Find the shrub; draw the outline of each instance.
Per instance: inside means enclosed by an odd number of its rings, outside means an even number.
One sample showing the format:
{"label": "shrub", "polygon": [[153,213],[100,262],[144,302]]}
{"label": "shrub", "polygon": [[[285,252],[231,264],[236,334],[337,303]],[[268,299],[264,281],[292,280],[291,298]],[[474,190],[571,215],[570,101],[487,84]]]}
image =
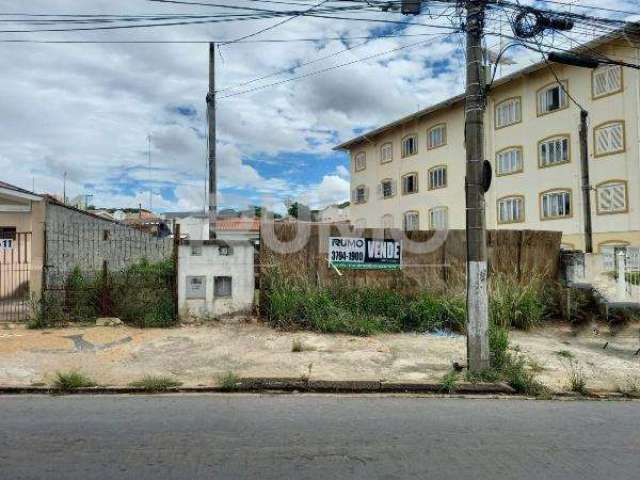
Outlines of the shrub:
{"label": "shrub", "polygon": [[71,371],[69,372],[57,372],[53,385],[56,388],[64,391],[68,391],[80,388],[91,387],[95,386],[96,384],[93,380],[80,372],[76,371]]}
{"label": "shrub", "polygon": [[458,374],[453,369],[443,376],[441,383],[441,390],[446,392],[450,394],[455,392],[457,387],[458,379]]}
{"label": "shrub", "polygon": [[234,390],[238,388],[239,378],[236,374],[231,371],[229,371],[224,374],[218,377],[218,383],[221,390],[226,391],[230,391]]}
{"label": "shrub", "polygon": [[130,383],[129,386],[144,389],[145,391],[154,392],[166,391],[172,388],[180,387],[182,383],[171,377],[161,376],[149,376],[145,375],[142,379]]}
{"label": "shrub", "polygon": [[174,269],[173,262],[169,260],[155,263],[150,263],[144,259],[121,272],[111,273],[111,281],[113,285],[112,296],[114,315],[118,316],[123,322],[144,328],[158,328],[174,326],[177,322],[175,311],[173,288]]}
{"label": "shrub", "polygon": [[41,294],[40,299],[31,298],[30,318],[27,323],[27,328],[32,329],[43,329],[62,326],[66,323],[66,317],[64,313],[63,303],[60,296],[55,292],[46,291]]}
{"label": "shrub", "polygon": [[65,305],[69,320],[76,322],[86,321],[94,319],[98,316],[98,305],[95,288],[96,282],[86,276],[77,265],[66,278],[65,287]]}

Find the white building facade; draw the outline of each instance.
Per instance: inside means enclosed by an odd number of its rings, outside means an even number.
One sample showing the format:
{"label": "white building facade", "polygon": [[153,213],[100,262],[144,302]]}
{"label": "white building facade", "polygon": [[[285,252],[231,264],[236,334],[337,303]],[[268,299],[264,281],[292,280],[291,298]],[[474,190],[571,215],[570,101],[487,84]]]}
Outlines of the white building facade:
{"label": "white building facade", "polygon": [[[582,195],[579,140],[580,110],[568,96],[575,98],[589,113],[589,159],[594,250],[604,252],[627,246],[640,246],[640,74],[637,70],[606,65],[595,70],[553,64],[553,69],[561,82],[561,87],[546,64],[538,64],[499,80],[490,91],[485,119],[485,155],[493,165],[494,181],[485,197],[487,226],[492,229],[534,229],[563,231],[563,248],[584,249],[584,207]],[[416,229],[465,228],[465,196],[464,99],[461,95],[362,135],[337,147],[351,154],[351,222],[356,226]],[[628,39],[610,38],[589,45],[611,58],[640,63],[638,44],[630,44]]]}

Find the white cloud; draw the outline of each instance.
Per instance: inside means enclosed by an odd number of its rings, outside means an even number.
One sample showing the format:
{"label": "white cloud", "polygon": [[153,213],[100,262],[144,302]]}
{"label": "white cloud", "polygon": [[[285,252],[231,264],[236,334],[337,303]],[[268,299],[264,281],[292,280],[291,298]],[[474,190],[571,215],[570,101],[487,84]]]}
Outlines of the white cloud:
{"label": "white cloud", "polygon": [[[2,179],[30,189],[34,178],[37,190],[61,193],[63,176],[66,171],[68,194],[95,193],[95,203],[122,206],[139,203],[149,186],[158,194],[153,204],[173,209],[201,206],[206,163],[206,124],[204,99],[208,86],[208,44],[3,44],[0,98],[0,113],[3,119],[0,137]],[[358,63],[248,94],[218,99],[218,150],[221,202],[239,202],[242,196],[252,203],[267,194],[277,200],[304,191],[318,205],[348,198],[348,170],[343,167],[328,166],[325,176],[300,183],[291,181],[296,167],[288,164],[267,176],[255,160],[261,157],[280,158],[292,153],[327,155],[335,143],[353,136],[356,129],[374,127],[461,91],[463,83],[460,36],[448,40],[434,37],[380,38],[318,62],[298,68],[302,63],[345,50],[346,44],[340,41],[222,45],[217,61],[217,85],[222,89],[287,67],[296,70],[245,86],[249,88],[353,61]],[[94,32],[20,34],[14,38],[55,39],[136,39],[154,40],[233,39],[275,23],[274,19],[255,21]],[[121,0],[33,0],[29,2],[1,2],[3,12],[134,14],[164,13],[197,14],[220,11],[210,7]],[[304,17],[293,20],[261,37],[277,38],[363,36],[381,24]],[[378,52],[423,42],[390,55],[359,61]],[[408,34],[444,32],[416,24],[405,29]],[[147,172],[146,136],[152,134],[152,171]],[[174,184],[177,201],[162,200],[160,191]],[[631,10],[630,2],[607,0],[600,5]],[[365,16],[400,20],[400,14],[360,13]],[[178,115],[173,109],[182,105],[196,110],[194,115]],[[536,56],[529,53],[516,56],[526,63]],[[255,2],[240,0],[232,4],[256,7]],[[428,20],[450,26],[448,18]],[[288,5],[272,4],[268,8],[291,9]],[[219,97],[242,89],[222,91]],[[348,42],[350,48],[360,41]]]}

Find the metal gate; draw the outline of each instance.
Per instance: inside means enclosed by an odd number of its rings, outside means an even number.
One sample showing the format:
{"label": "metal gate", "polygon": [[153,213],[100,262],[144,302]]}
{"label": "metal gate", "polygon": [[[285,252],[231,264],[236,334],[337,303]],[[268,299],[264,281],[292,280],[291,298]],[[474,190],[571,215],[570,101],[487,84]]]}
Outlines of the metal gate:
{"label": "metal gate", "polygon": [[10,243],[6,242],[0,247],[0,322],[14,322],[28,320],[30,313],[31,242],[31,232],[18,232]]}

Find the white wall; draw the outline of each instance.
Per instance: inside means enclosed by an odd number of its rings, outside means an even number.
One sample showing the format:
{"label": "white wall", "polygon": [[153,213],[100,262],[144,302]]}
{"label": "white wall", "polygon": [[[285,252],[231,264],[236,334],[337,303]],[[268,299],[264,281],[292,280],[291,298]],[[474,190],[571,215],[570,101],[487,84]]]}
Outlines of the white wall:
{"label": "white wall", "polygon": [[[220,242],[216,241],[204,242],[192,242],[179,246],[178,271],[178,297],[180,316],[185,319],[189,317],[214,317],[247,311],[253,308],[255,283],[254,276],[254,246],[249,242],[230,242],[229,246],[233,248],[233,254],[228,256],[220,255]],[[195,299],[187,298],[187,282],[189,278],[195,276],[205,276],[205,299]],[[218,276],[227,276],[232,278],[232,296],[220,298],[214,296],[214,279]],[[202,255],[196,257],[192,253],[194,248],[201,247]]]}
{"label": "white wall", "polygon": [[184,218],[179,218],[175,219],[176,224],[180,225],[180,234],[182,238],[186,238],[190,240],[209,240],[209,219],[201,217],[186,217]]}

